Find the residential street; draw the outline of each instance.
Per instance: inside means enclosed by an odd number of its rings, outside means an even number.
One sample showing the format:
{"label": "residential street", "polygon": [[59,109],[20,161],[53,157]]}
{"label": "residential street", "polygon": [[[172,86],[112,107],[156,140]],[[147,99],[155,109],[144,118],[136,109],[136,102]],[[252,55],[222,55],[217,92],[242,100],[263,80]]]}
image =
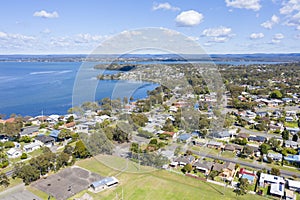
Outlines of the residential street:
{"label": "residential street", "polygon": [[[191,150],[194,154],[204,157],[206,157],[214,159],[222,160],[228,162],[238,163],[238,164],[253,168],[259,169],[263,169],[264,168],[268,170],[271,170],[271,167],[269,167],[263,164],[259,163],[260,162],[252,163],[248,162],[239,160],[238,159],[226,158],[215,155],[203,153],[197,151]],[[285,170],[280,169],[282,175],[287,176],[295,176],[300,177],[300,174],[296,172],[293,172]]]}

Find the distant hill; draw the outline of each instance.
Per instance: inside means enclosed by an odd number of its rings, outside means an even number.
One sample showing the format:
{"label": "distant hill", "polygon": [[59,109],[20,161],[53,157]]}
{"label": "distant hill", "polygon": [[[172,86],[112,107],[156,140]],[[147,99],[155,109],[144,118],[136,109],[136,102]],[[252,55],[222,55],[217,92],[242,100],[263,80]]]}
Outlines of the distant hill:
{"label": "distant hill", "polygon": [[203,55],[205,54],[197,55],[193,55],[185,54],[187,55],[165,54],[137,54],[115,55],[99,55],[91,54],[93,55],[82,54],[78,54],[48,55],[0,55],[0,62],[68,62],[101,61],[107,61],[118,60],[123,61],[127,60],[132,61],[183,61],[187,60],[192,61],[248,61],[271,62],[300,62],[300,53],[280,54],[262,54],[258,53],[256,54],[219,54]]}

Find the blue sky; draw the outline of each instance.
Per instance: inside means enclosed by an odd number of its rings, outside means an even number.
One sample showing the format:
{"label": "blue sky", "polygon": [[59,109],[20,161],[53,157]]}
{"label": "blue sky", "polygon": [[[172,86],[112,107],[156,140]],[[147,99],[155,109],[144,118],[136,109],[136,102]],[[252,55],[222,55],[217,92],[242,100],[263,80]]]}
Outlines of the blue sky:
{"label": "blue sky", "polygon": [[130,0],[126,1],[122,0],[91,0],[87,1],[55,0],[3,0],[0,9],[0,54],[57,54],[90,53],[104,40],[123,31],[147,27],[162,27],[180,32],[193,39],[201,45],[205,51],[211,54],[218,53],[300,53],[300,0],[178,0],[168,1]]}

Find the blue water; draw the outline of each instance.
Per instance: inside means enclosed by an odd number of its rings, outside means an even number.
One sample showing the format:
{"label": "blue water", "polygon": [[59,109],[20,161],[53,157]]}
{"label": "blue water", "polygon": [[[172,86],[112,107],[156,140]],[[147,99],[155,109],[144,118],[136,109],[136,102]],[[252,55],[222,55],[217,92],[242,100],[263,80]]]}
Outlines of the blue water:
{"label": "blue water", "polygon": [[[70,62],[55,62],[51,63],[39,62],[0,62],[0,113],[5,114],[7,118],[13,113],[17,114],[35,116],[40,115],[42,110],[45,115],[54,114],[65,114],[69,108],[73,106],[72,99],[75,78],[78,72],[83,73],[80,69],[82,63]],[[96,75],[101,73],[108,74],[117,73],[114,71],[93,70],[94,63],[90,63],[89,73],[90,77],[87,77],[85,89],[87,91],[89,90],[88,86],[94,84],[98,85],[97,86],[93,99],[87,99],[83,98],[83,100],[99,100],[105,97],[109,97],[114,98],[132,95],[135,99],[141,98],[145,98],[148,90],[151,90],[158,86],[156,84],[139,82],[111,80],[103,80],[99,81],[96,79]],[[127,92],[120,88],[127,88],[131,92]]]}
{"label": "blue water", "polygon": [[[17,114],[35,116],[40,115],[42,110],[45,115],[54,114],[65,114],[69,108],[85,101],[92,101],[99,100],[105,97],[115,98],[120,97],[121,99],[125,96],[129,97],[132,96],[136,99],[145,98],[148,90],[152,90],[159,85],[156,84],[141,82],[109,80],[103,80],[97,81],[96,76],[101,73],[108,74],[118,73],[115,71],[104,71],[92,69],[96,63],[86,63],[84,69],[81,62],[0,62],[0,114],[5,114],[7,118],[13,113]],[[233,65],[250,64],[262,64],[266,62],[245,62],[214,62],[217,64],[229,64]],[[165,61],[164,64],[183,63],[180,61]],[[74,96],[74,88],[81,88]],[[78,74],[82,75],[78,81]],[[74,84],[77,79],[78,85]],[[157,64],[158,60],[153,63]],[[91,87],[96,84],[95,88]],[[205,63],[203,60],[201,63]],[[75,101],[73,101],[75,96]]]}

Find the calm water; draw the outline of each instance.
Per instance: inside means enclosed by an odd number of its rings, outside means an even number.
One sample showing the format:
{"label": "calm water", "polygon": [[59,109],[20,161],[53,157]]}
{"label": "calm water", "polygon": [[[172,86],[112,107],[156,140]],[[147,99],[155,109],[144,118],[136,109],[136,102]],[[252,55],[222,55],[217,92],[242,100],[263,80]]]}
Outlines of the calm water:
{"label": "calm water", "polygon": [[[146,98],[148,90],[152,90],[159,85],[156,84],[141,82],[106,80],[97,81],[96,76],[101,73],[108,74],[116,73],[116,71],[104,71],[92,69],[96,63],[89,63],[85,64],[85,68],[81,68],[81,63],[77,62],[0,62],[0,113],[6,115],[6,117],[13,113],[33,116],[40,115],[42,111],[47,115],[52,114],[65,114],[69,108],[73,106],[73,102],[77,104],[87,101],[92,101],[99,100],[105,97],[115,98],[120,97],[120,98],[133,96],[135,99]],[[254,62],[216,62],[216,64],[229,64],[233,65],[250,64],[262,64],[265,62]],[[74,95],[74,83],[80,73],[79,83],[75,87],[81,89]],[[172,64],[177,62],[175,60],[168,62],[162,62],[165,64]],[[73,96],[76,97],[76,101],[73,101]],[[96,84],[95,88],[91,87]],[[157,64],[157,61],[153,63]]]}
{"label": "calm water", "polygon": [[[72,97],[74,86],[74,82],[81,65],[81,63],[69,62],[56,62],[50,63],[40,62],[0,62],[0,114],[6,114],[6,118],[12,113],[20,114],[24,116],[29,115],[33,116],[40,115],[42,111],[46,114],[65,114],[70,107],[72,107]],[[113,98],[126,96],[130,97],[131,95],[136,99],[141,98],[145,98],[148,90],[154,89],[158,85],[149,83],[127,81],[105,80],[99,81],[95,78],[97,74],[102,73],[108,74],[117,73],[112,71],[107,71],[95,70],[91,67],[95,64],[90,63],[90,69],[86,69],[85,86],[85,91],[89,91],[89,85],[97,84],[94,96],[93,100],[99,100],[105,97],[113,97]],[[91,100],[90,98],[83,98],[82,101]],[[84,74],[84,69],[79,72]]]}

